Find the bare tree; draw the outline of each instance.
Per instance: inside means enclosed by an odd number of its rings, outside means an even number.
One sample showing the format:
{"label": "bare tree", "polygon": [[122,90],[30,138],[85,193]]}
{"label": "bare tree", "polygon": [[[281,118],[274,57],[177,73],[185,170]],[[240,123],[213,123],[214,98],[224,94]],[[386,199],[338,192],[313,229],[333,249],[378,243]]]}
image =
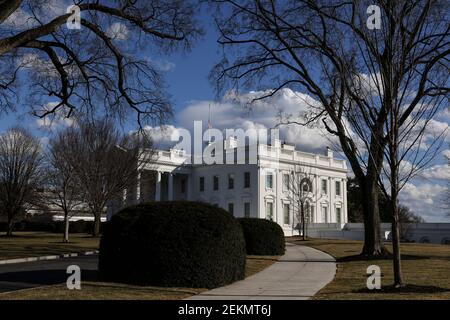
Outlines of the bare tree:
{"label": "bare tree", "polygon": [[42,184],[43,173],[42,168],[43,160],[41,147],[39,141],[23,128],[12,128],[0,136],[0,214],[6,215],[7,223],[7,236],[11,236],[16,218],[25,212],[28,206],[34,204],[36,199],[39,199],[38,188]]}
{"label": "bare tree", "polygon": [[80,188],[80,184],[77,180],[76,172],[72,169],[71,162],[69,158],[70,154],[70,136],[62,132],[57,134],[54,138],[50,140],[47,158],[47,188],[42,198],[47,205],[53,207],[57,207],[63,212],[64,218],[64,223],[63,242],[69,242],[69,228],[70,220],[84,204],[84,193],[82,188]]}
{"label": "bare tree", "polygon": [[306,241],[307,235],[307,231],[306,227],[307,223],[311,222],[312,207],[315,203],[315,195],[313,189],[313,182],[314,176],[304,167],[300,165],[296,165],[294,169],[289,176],[289,179],[286,186],[288,189],[289,198],[293,206],[293,210],[295,219],[293,221],[293,227],[296,227],[302,235],[302,239]]}
{"label": "bare tree", "polygon": [[[330,135],[335,137],[348,160],[361,188],[365,234],[362,254],[369,256],[386,255],[380,234],[378,187],[390,134],[386,130],[395,100],[404,110],[397,120],[397,128],[404,128],[414,124],[409,121],[412,115],[420,111],[432,98],[448,94],[448,64],[449,46],[448,2],[439,0],[365,1],[305,0],[277,2],[273,1],[212,1],[218,8],[216,19],[220,34],[219,42],[225,47],[225,53],[232,51],[213,69],[212,76],[220,90],[261,87],[268,90],[254,101],[267,98],[286,87],[301,91],[305,91],[317,101],[306,114],[281,116],[281,123],[307,125],[321,122]],[[367,13],[369,7],[374,5],[381,12],[375,24]],[[230,50],[239,47],[239,52]]]}
{"label": "bare tree", "polygon": [[108,203],[122,197],[124,190],[136,187],[139,169],[152,158],[151,144],[146,137],[139,134],[121,134],[115,127],[112,121],[105,119],[89,121],[81,121],[77,127],[70,127],[63,133],[65,156],[70,163],[71,168],[75,174],[79,189],[84,191],[84,199],[94,217],[94,226],[93,235],[98,236],[100,232],[101,217],[105,210]]}
{"label": "bare tree", "polygon": [[[0,0],[0,110],[6,111],[14,108],[20,91],[28,91],[28,105],[33,108],[33,113],[40,117],[53,115],[58,109],[68,117],[75,112],[99,114],[102,108],[110,115],[114,115],[121,120],[132,110],[136,115],[138,122],[161,122],[171,115],[170,103],[157,61],[146,56],[150,51],[152,56],[159,53],[166,53],[175,49],[190,50],[193,41],[203,33],[195,17],[196,7],[190,0],[141,0],[93,1],[87,0],[73,1],[74,7],[68,10],[63,3],[47,0],[20,0],[8,1]],[[81,29],[72,28],[78,15]]]}
{"label": "bare tree", "polygon": [[[443,198],[444,208],[447,209],[449,216],[450,214],[450,181],[448,181],[447,184],[447,189],[444,193]],[[449,168],[450,166],[450,155],[448,156],[446,156],[447,161]]]}

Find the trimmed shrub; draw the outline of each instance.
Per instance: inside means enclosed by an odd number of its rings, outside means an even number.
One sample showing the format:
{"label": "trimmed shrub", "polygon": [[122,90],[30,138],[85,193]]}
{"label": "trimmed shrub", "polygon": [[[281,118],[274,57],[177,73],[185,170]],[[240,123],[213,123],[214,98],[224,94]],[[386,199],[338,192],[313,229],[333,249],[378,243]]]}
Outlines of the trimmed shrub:
{"label": "trimmed shrub", "polygon": [[250,255],[283,255],[285,252],[285,242],[284,233],[281,227],[277,223],[265,219],[251,218],[239,218],[238,220],[242,227],[244,234],[246,245],[246,252]]}
{"label": "trimmed shrub", "polygon": [[[69,224],[69,234],[72,233],[92,233],[94,224],[94,222],[92,221],[76,220],[78,221],[71,221]],[[55,221],[54,223],[54,227],[53,231],[56,233],[63,233],[64,231],[64,221]],[[104,222],[103,224],[102,222],[100,226],[100,231],[102,231]]]}
{"label": "trimmed shrub", "polygon": [[[13,233],[14,232],[32,231],[47,232],[52,232],[54,227],[53,224],[30,221],[24,220],[23,221],[19,221],[14,223]],[[5,222],[0,222],[0,232],[5,232],[7,228],[7,223]]]}
{"label": "trimmed shrub", "polygon": [[205,203],[181,201],[145,203],[126,208],[112,217],[110,221],[106,223],[100,243],[99,266],[99,275],[101,280],[143,285],[149,285],[169,287],[189,287],[214,288],[228,284],[244,278],[246,257],[244,236],[240,225],[233,216],[224,210]]}

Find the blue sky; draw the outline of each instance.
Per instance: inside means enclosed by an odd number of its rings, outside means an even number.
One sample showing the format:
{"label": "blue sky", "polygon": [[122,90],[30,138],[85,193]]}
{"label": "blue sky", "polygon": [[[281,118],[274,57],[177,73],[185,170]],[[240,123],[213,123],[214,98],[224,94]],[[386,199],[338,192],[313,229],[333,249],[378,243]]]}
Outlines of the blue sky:
{"label": "blue sky", "polygon": [[[241,127],[245,129],[262,126],[267,128],[275,125],[275,105],[288,110],[300,110],[308,96],[288,89],[283,91],[271,100],[258,106],[253,112],[248,113],[241,107],[230,101],[226,97],[215,99],[215,94],[208,77],[210,71],[213,66],[221,57],[221,49],[217,42],[218,36],[209,12],[203,8],[200,14],[200,20],[206,32],[205,36],[196,43],[192,51],[185,54],[177,53],[165,56],[158,55],[150,57],[163,69],[169,93],[172,97],[174,112],[174,118],[168,131],[168,135],[179,127],[190,128],[194,120],[203,120],[205,127],[208,116],[208,105],[212,104],[213,120],[213,126],[220,128],[232,128]],[[403,193],[402,200],[429,222],[442,221],[450,222],[450,218],[440,209],[440,198],[447,182],[450,177],[450,169],[444,166],[445,160],[444,155],[450,156],[450,148],[447,144],[428,170],[420,177],[407,186]],[[296,143],[299,148],[305,151],[318,152],[323,152],[331,142],[316,129],[293,127],[286,128],[282,133],[287,142]],[[36,118],[26,115],[27,108],[18,107],[18,112],[0,116],[0,132],[17,123],[30,129],[44,138],[49,133],[44,130],[39,130],[40,122]],[[448,127],[450,122],[450,112],[439,119],[439,125]],[[160,138],[155,139],[163,144],[167,142],[168,136],[159,132],[159,127],[153,129]],[[127,124],[127,130],[136,129],[136,123],[131,122]],[[244,94],[244,100],[249,99],[257,93],[249,92]]]}

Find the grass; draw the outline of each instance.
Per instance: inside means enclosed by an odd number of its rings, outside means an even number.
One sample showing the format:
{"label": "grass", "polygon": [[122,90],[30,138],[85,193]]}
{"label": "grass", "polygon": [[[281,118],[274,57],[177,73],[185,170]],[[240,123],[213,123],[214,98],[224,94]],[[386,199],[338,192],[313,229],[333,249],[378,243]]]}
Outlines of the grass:
{"label": "grass", "polygon": [[247,256],[246,265],[246,275],[244,276],[248,277],[261,271],[268,267],[278,260],[281,256],[255,256],[249,255]]}
{"label": "grass", "polygon": [[[392,287],[393,281],[392,260],[388,259],[363,260],[358,256],[362,248],[362,241],[314,239],[303,241],[295,237],[286,239],[290,242],[310,246],[333,255],[338,262],[336,278],[319,292],[313,299],[342,299],[349,300],[384,299],[388,300],[419,299],[450,300],[450,246],[446,245],[405,243],[401,245],[402,255],[402,268],[405,287],[397,290]],[[366,288],[367,275],[366,270],[369,265],[378,265],[381,269],[382,276],[381,281],[382,289],[370,291]],[[391,243],[386,243],[389,249]]]}
{"label": "grass", "polygon": [[65,253],[89,251],[98,249],[99,245],[99,238],[95,238],[87,234],[71,234],[69,237],[70,243],[62,243],[62,234],[39,232],[17,232],[11,237],[6,237],[4,234],[0,234],[0,260],[38,256],[55,255]]}
{"label": "grass", "polygon": [[205,291],[205,289],[191,288],[173,288],[151,287],[134,286],[130,285],[114,283],[92,282],[82,282],[81,286],[81,290],[68,290],[64,284],[28,289],[6,293],[0,293],[0,300],[180,300]]}
{"label": "grass", "polygon": [[[107,300],[125,300],[129,299],[136,300],[180,300],[199,293],[206,290],[201,288],[173,288],[132,286],[125,284],[83,281],[81,290],[68,290],[65,284],[54,285],[11,292],[5,293],[0,293],[0,300]],[[91,250],[97,249],[99,239],[93,238],[87,235],[75,234],[71,236],[72,242],[67,244],[61,242],[61,235],[44,233],[30,232],[21,232],[12,238],[0,237],[0,259],[4,259],[44,255],[48,255],[71,252]],[[246,271],[246,277],[250,276],[268,267],[278,260],[279,256],[247,256]]]}

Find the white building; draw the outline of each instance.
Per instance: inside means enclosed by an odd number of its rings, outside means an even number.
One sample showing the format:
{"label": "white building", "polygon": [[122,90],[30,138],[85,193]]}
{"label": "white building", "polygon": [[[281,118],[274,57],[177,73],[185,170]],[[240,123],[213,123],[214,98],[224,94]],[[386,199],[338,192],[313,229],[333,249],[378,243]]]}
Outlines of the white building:
{"label": "white building", "polygon": [[[216,155],[224,159],[233,158],[233,164],[195,164],[192,157],[179,150],[156,151],[152,161],[139,172],[136,190],[124,192],[124,200],[107,208],[110,215],[124,205],[137,202],[182,200],[201,201],[216,205],[230,212],[236,217],[268,218],[278,223],[283,229],[286,235],[299,234],[296,228],[298,221],[298,206],[293,203],[296,198],[288,181],[301,170],[308,173],[308,188],[309,223],[336,223],[343,224],[347,222],[347,192],[346,188],[347,168],[345,160],[335,159],[331,150],[327,149],[326,155],[311,154],[295,150],[294,146],[283,144],[277,139],[273,145],[259,144],[245,148],[246,152],[245,164],[236,164],[239,150],[236,139],[230,138],[223,143],[224,147],[216,148]],[[215,148],[214,143],[206,148]]]}

